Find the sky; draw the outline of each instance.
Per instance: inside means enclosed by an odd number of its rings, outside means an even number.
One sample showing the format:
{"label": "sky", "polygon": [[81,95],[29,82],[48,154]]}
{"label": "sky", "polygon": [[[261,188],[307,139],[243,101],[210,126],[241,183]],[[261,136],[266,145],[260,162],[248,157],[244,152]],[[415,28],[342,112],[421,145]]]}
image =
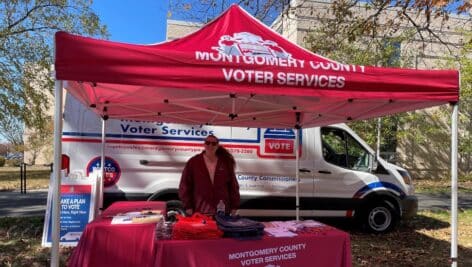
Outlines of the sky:
{"label": "sky", "polygon": [[166,24],[168,4],[168,0],[94,0],[92,8],[100,18],[101,22],[106,25],[110,35],[109,40],[118,42],[122,42],[136,44],[151,44],[164,41],[166,37]]}
{"label": "sky", "polygon": [[[93,0],[92,8],[98,15],[102,23],[106,25],[110,34],[109,40],[117,42],[122,42],[136,44],[151,44],[161,42],[166,39],[166,25],[169,3],[171,1],[175,4],[181,2],[172,0]],[[220,5],[210,8],[201,1],[193,0],[182,1],[191,4],[193,11],[174,10],[173,14],[171,19],[196,21],[201,22],[206,20],[205,17],[213,18],[218,15],[232,3],[236,2],[236,0],[227,0],[219,3],[223,4],[224,8]],[[278,13],[270,12],[267,23],[271,22],[270,18],[274,19]],[[250,12],[251,11],[244,6],[242,6]]]}

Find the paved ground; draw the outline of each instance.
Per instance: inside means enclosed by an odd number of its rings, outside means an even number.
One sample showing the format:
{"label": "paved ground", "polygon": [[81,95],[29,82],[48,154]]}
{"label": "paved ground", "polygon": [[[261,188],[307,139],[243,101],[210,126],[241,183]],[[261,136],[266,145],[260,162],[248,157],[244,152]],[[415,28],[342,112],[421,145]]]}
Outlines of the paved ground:
{"label": "paved ground", "polygon": [[[47,190],[29,190],[26,194],[22,194],[18,191],[10,191],[0,192],[0,217],[13,217],[38,215],[44,215],[47,201]],[[450,205],[450,198],[448,194],[417,194],[419,201],[419,210],[432,209],[449,209]],[[472,194],[460,194],[459,199],[459,208],[472,208]]]}
{"label": "paved ground", "polygon": [[37,216],[44,215],[46,207],[47,201],[47,190],[28,190],[26,194],[22,194],[18,191],[0,191],[0,217],[9,217],[32,216]]}
{"label": "paved ground", "polygon": [[[435,193],[437,194],[416,194],[418,198],[419,210],[422,210],[449,209],[451,204],[450,194]],[[459,194],[458,207],[463,209],[468,208],[466,209],[472,208],[472,194]]]}

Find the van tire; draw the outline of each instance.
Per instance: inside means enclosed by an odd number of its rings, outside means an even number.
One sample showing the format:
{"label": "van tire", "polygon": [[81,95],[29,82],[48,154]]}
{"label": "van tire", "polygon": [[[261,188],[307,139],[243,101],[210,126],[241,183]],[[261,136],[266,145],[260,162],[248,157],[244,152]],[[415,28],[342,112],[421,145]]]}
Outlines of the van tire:
{"label": "van tire", "polygon": [[175,221],[176,220],[176,216],[177,214],[180,215],[185,216],[185,212],[181,201],[177,200],[171,200],[166,202],[166,214],[167,220],[171,221]]}
{"label": "van tire", "polygon": [[360,220],[362,228],[368,232],[380,234],[389,232],[396,228],[399,221],[399,214],[395,208],[393,204],[386,200],[381,201],[377,201],[371,204],[365,209],[361,211],[359,220]]}

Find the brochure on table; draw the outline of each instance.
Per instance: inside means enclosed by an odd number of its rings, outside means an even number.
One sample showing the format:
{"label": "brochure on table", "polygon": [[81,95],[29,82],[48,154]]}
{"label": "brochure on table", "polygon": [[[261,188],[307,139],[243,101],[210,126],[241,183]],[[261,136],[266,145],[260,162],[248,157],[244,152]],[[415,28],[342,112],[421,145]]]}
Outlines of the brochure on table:
{"label": "brochure on table", "polygon": [[[62,172],[61,184],[60,223],[60,244],[64,246],[76,246],[86,226],[94,217],[96,186],[97,175],[94,171],[89,177],[80,177],[76,176],[73,178],[64,176]],[[52,205],[53,191],[52,186],[53,176],[51,175],[50,183],[48,192],[47,205],[44,224],[42,242],[42,246],[47,247],[51,247],[52,243],[51,235],[52,227]]]}
{"label": "brochure on table", "polygon": [[112,217],[111,225],[112,224],[133,224],[150,223],[154,223],[161,222],[164,220],[163,215],[158,212],[149,211],[143,210],[144,211],[139,211],[129,212],[118,214]]}

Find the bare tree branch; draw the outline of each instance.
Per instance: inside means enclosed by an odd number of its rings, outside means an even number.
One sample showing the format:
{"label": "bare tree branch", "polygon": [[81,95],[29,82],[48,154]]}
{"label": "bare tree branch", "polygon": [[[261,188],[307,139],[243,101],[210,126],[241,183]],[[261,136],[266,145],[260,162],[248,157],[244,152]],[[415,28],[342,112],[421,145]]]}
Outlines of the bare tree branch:
{"label": "bare tree branch", "polygon": [[48,7],[62,7],[58,5],[46,4],[44,5],[37,5],[32,7],[31,9],[27,10],[25,14],[17,20],[14,22],[9,24],[6,28],[9,30],[10,30],[24,21],[29,18],[32,14],[34,12],[37,10]]}

